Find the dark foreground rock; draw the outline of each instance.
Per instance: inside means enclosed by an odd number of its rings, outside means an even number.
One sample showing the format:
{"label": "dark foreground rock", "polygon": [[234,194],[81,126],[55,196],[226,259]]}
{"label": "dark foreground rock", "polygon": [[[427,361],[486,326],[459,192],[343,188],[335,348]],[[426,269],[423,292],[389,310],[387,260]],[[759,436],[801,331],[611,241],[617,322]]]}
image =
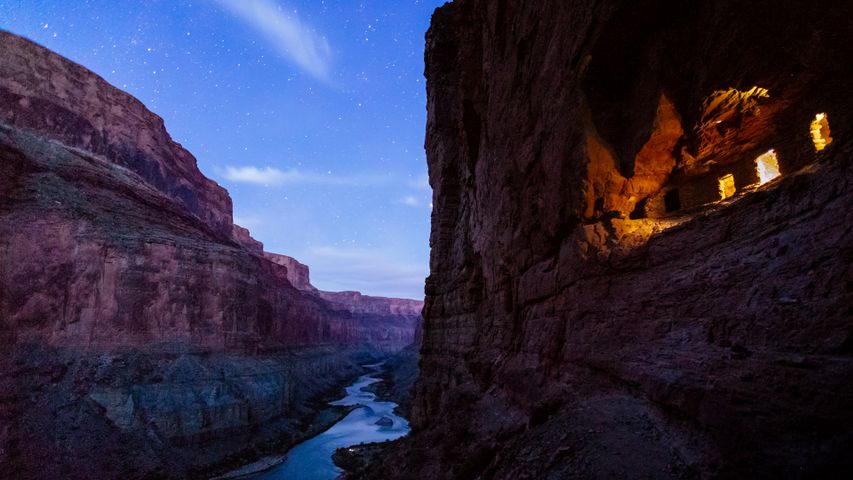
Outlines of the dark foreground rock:
{"label": "dark foreground rock", "polygon": [[369,467],[380,459],[386,451],[392,442],[376,443],[358,445],[348,448],[341,448],[336,450],[332,458],[334,463],[346,472],[340,478],[342,479],[354,479],[361,478]]}
{"label": "dark foreground rock", "polygon": [[383,417],[381,418],[375,422],[375,424],[384,427],[388,427],[393,426],[393,420],[387,417]]}
{"label": "dark foreground rock", "polygon": [[[436,10],[427,39],[428,118],[427,151],[434,196],[431,273],[428,280],[420,377],[415,389],[412,433],[370,465],[363,477],[379,479],[736,478],[845,478],[853,474],[853,323],[853,216],[853,115],[853,61],[853,3],[828,2],[540,1],[462,0]],[[773,149],[782,177],[770,181],[759,158]]]}

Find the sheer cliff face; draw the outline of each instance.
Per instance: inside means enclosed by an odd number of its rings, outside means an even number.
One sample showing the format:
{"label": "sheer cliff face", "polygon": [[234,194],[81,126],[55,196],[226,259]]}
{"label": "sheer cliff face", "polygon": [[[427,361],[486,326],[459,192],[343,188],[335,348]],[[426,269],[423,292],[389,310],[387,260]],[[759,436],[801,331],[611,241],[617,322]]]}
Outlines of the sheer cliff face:
{"label": "sheer cliff face", "polygon": [[173,341],[211,348],[246,351],[298,345],[384,343],[383,348],[401,348],[412,341],[419,312],[409,312],[405,320],[393,328],[354,315],[346,305],[333,304],[305,290],[308,269],[294,260],[286,264],[274,260],[286,257],[267,254],[247,230],[232,223],[230,198],[225,190],[199,173],[194,157],[170,139],[160,119],[137,100],[107,84],[92,72],[24,39],[0,31],[3,56],[0,66],[0,150],[3,160],[0,238],[0,331],[9,342],[45,341],[56,346],[107,348]]}
{"label": "sheer cliff face", "polygon": [[217,230],[229,233],[232,222],[231,200],[226,190],[201,174],[192,155],[171,139],[164,126],[162,119],[152,113],[138,100],[114,88],[84,68],[22,38],[0,31],[0,43],[3,47],[3,60],[0,64],[0,122],[17,127],[38,131],[40,135],[56,139],[68,146],[75,147],[105,158],[138,174],[149,184],[173,199]]}
{"label": "sheer cliff face", "polygon": [[2,126],[0,130],[4,198],[0,201],[0,283],[0,332],[10,344],[36,342],[57,346],[97,350],[169,342],[177,342],[213,349],[245,352],[294,346],[373,343],[384,348],[399,349],[412,342],[418,313],[390,320],[398,325],[383,324],[384,318],[366,319],[352,313],[346,305],[333,304],[316,295],[296,289],[290,282],[291,271],[226,238],[134,173],[107,160],[39,136]]}
{"label": "sheer cliff face", "polygon": [[287,279],[294,287],[300,290],[317,291],[310,283],[309,267],[301,263],[295,259],[289,256],[270,253],[264,253],[265,258],[270,261],[285,268],[287,272]]}
{"label": "sheer cliff face", "polygon": [[[431,272],[427,285],[421,371],[414,402],[415,435],[404,441],[386,474],[419,472],[422,478],[592,478],[805,477],[851,466],[846,452],[853,446],[851,291],[851,106],[850,84],[853,32],[847,20],[853,9],[833,2],[509,1],[464,0],[437,9],[427,38],[428,120],[426,145],[434,197]],[[773,148],[783,177],[758,187],[756,156]],[[822,112],[829,121],[833,142],[818,153],[809,126]],[[722,202],[719,186],[731,174],[736,195]]]}

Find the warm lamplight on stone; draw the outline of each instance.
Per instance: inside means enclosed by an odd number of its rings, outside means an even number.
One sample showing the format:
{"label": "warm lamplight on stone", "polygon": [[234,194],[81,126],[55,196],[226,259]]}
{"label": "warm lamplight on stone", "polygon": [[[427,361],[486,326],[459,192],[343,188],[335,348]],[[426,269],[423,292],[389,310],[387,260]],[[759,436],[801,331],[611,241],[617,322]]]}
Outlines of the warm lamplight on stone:
{"label": "warm lamplight on stone", "polygon": [[732,174],[728,174],[724,176],[719,178],[719,192],[722,200],[730,197],[734,195],[736,191],[736,188],[734,178]]}
{"label": "warm lamplight on stone", "polygon": [[818,113],[815,117],[810,126],[810,131],[815,148],[818,152],[823,150],[826,146],[832,142],[828,119],[826,113]]}
{"label": "warm lamplight on stone", "polygon": [[759,179],[759,184],[764,184],[772,180],[781,175],[779,168],[778,159],[776,151],[772,149],[756,158],[756,169]]}

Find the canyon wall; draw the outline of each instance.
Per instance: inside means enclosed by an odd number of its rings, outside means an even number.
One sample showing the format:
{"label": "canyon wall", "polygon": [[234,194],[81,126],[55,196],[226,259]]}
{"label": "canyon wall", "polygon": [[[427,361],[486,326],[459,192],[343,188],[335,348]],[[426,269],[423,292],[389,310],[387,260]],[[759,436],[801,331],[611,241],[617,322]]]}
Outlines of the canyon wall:
{"label": "canyon wall", "polygon": [[91,72],[17,36],[0,32],[0,269],[0,450],[1,478],[139,478],[149,476],[176,478],[205,474],[234,458],[248,458],[298,439],[318,397],[336,394],[341,382],[359,373],[359,364],[411,345],[420,316],[420,302],[356,296],[348,292],[333,302],[310,286],[305,268],[303,283],[298,262],[281,264],[242,228],[232,223],[231,201],[226,191],[198,171],[194,157],[170,139],[160,119],[132,97],[112,87]]}
{"label": "canyon wall", "polygon": [[168,136],[162,119],[152,113],[137,99],[111,86],[101,78],[83,67],[51,53],[30,41],[0,30],[0,42],[3,46],[3,60],[0,64],[0,118],[4,123],[38,131],[43,136],[59,140],[65,145],[78,148],[103,157],[138,174],[149,184],[170,197],[217,230],[229,233],[232,223],[231,199],[226,190],[202,175],[197,168],[195,158]]}
{"label": "canyon wall", "polygon": [[296,288],[300,290],[314,291],[318,290],[310,284],[310,276],[309,267],[301,263],[297,260],[289,256],[265,252],[264,257],[268,260],[278,265],[285,267],[288,281]]}
{"label": "canyon wall", "polygon": [[[458,0],[436,10],[427,39],[428,120],[426,144],[433,198],[431,274],[427,281],[420,377],[414,394],[412,435],[398,443],[368,475],[372,478],[519,479],[528,478],[841,478],[853,474],[853,384],[853,222],[853,129],[851,123],[853,59],[853,4],[823,1],[686,2]],[[761,183],[756,157],[772,148],[778,155],[781,177]],[[724,177],[731,174],[734,193],[722,189]],[[643,207],[667,195],[660,210]],[[828,119],[828,124],[812,130],[810,123]]]}

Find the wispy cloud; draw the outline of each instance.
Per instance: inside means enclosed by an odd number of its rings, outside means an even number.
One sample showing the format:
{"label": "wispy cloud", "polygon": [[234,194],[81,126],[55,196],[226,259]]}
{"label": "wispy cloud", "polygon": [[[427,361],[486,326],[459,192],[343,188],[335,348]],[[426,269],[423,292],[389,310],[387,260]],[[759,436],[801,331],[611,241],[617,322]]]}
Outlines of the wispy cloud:
{"label": "wispy cloud", "polygon": [[390,182],[394,179],[385,175],[336,175],[329,172],[324,174],[312,172],[307,172],[296,169],[283,170],[272,167],[259,168],[254,166],[238,167],[228,166],[219,172],[222,177],[231,182],[254,184],[268,186],[278,186],[300,184],[305,184],[339,186],[373,186]]}
{"label": "wispy cloud", "polygon": [[414,208],[418,208],[427,207],[432,208],[432,204],[429,200],[425,199],[419,199],[417,196],[410,195],[403,197],[400,201],[401,204]]}
{"label": "wispy cloud", "polygon": [[286,172],[275,168],[269,167],[261,169],[253,166],[247,167],[235,167],[227,166],[222,176],[227,180],[239,183],[249,183],[263,185],[276,185],[281,184],[287,181],[289,177]]}
{"label": "wispy cloud", "polygon": [[244,21],[260,33],[283,55],[302,69],[320,80],[329,81],[332,57],[331,47],[325,37],[319,34],[312,28],[300,20],[294,11],[286,11],[272,0],[214,0],[228,11]]}

